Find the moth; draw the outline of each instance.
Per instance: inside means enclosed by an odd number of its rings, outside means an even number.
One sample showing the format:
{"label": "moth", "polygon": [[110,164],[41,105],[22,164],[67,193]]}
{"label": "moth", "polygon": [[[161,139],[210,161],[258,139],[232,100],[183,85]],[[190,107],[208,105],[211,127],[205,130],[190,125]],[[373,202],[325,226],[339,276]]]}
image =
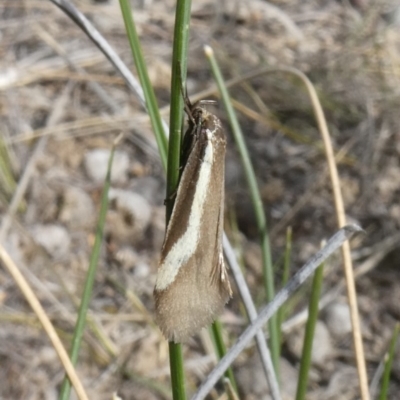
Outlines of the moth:
{"label": "moth", "polygon": [[203,107],[211,101],[201,101],[192,105],[189,99],[185,95],[185,111],[188,117],[188,128],[184,136],[181,158],[181,175],[174,205],[162,248],[154,292],[156,321],[160,329],[166,338],[177,343],[186,341],[203,327],[211,323],[222,311],[232,294],[222,250],[223,220],[224,214],[224,183],[226,139],[220,120]]}

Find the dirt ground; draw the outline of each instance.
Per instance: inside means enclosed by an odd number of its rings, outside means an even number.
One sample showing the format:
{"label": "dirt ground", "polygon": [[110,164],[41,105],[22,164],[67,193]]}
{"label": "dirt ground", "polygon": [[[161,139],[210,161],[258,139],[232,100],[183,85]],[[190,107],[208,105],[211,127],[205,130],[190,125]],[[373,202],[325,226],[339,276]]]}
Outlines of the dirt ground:
{"label": "dirt ground", "polygon": [[[153,321],[154,302],[152,295],[165,226],[165,178],[149,120],[135,95],[131,93],[120,76],[84,33],[49,0],[2,0],[0,10],[0,240],[34,290],[65,344],[69,345],[92,246],[110,147],[117,134],[125,134],[115,157],[105,237],[90,308],[90,319],[77,369],[91,400],[111,399],[114,391],[124,399],[170,399],[168,347]],[[190,96],[213,86],[210,68],[202,50],[205,43],[212,46],[227,80],[261,67],[293,66],[306,74],[315,85],[325,112],[336,154],[348,219],[361,225],[367,231],[352,242],[365,352],[372,394],[380,378],[380,369],[396,322],[400,319],[400,7],[399,1],[342,0],[216,2],[193,0],[188,65],[188,89]],[[293,232],[292,272],[302,265],[336,229],[337,224],[324,151],[307,93],[299,80],[278,70],[231,88],[261,190],[270,231],[277,283],[281,280],[282,257],[288,226]],[[56,399],[64,373],[53,347],[8,271],[0,268],[0,399]],[[308,399],[359,399],[341,262],[337,254],[326,269],[323,296],[329,296],[318,323]],[[215,110],[227,128],[228,140],[226,167],[226,229],[245,264],[245,274],[258,307],[266,303],[254,215],[242,169],[222,104]],[[133,13],[152,81],[164,119],[168,121],[170,70],[175,1],[132,1]],[[136,75],[117,0],[73,2],[89,18]],[[308,289],[290,303],[289,321],[284,326],[281,374],[284,399],[294,398],[304,320],[295,325],[290,319],[306,308]],[[188,393],[193,393],[216,362],[210,337],[205,330],[184,347]],[[241,399],[269,399],[268,390],[254,345],[233,364]],[[236,292],[222,316],[228,347],[246,326],[246,318]],[[397,351],[390,382],[390,399],[400,399],[400,359]],[[215,399],[224,391],[220,385],[209,397]],[[19,190],[22,196],[16,205],[11,204]]]}

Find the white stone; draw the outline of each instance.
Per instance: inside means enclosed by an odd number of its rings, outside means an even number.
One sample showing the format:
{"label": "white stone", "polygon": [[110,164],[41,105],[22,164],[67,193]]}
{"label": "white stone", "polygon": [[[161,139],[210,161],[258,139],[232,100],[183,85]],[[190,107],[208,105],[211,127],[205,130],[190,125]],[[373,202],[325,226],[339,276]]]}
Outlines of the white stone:
{"label": "white stone", "polygon": [[[317,365],[321,365],[329,359],[333,354],[333,349],[330,334],[326,326],[322,321],[318,320],[316,324],[314,335],[313,345],[312,350],[312,364]],[[299,359],[301,359],[304,340],[304,329],[300,332],[292,332],[287,339],[287,344],[290,351]]]}
{"label": "white stone", "polygon": [[340,338],[346,335],[352,331],[352,326],[351,322],[349,306],[344,303],[332,303],[326,308],[325,313],[325,321],[328,328],[331,334],[337,338]]}
{"label": "white stone", "polygon": [[62,226],[58,225],[49,224],[47,225],[37,225],[33,227],[31,231],[34,240],[37,244],[41,246],[52,256],[57,259],[64,257],[69,253],[71,241],[70,237],[66,229]]}
{"label": "white stone", "polygon": [[109,201],[115,201],[117,208],[122,208],[130,212],[134,216],[136,224],[140,224],[143,228],[147,227],[150,221],[151,217],[151,208],[149,204],[145,198],[138,193],[132,192],[126,190],[110,188],[109,193]]}
{"label": "white stone", "polygon": [[[254,353],[246,362],[239,367],[235,373],[238,385],[243,393],[250,394],[259,400],[270,400],[272,399],[261,361],[258,353]],[[298,372],[285,358],[280,358],[280,376],[282,384],[282,399],[294,398],[296,392],[298,377]]]}
{"label": "white stone", "polygon": [[95,219],[95,211],[93,202],[89,195],[83,190],[77,187],[67,187],[63,194],[62,208],[60,214],[60,221],[75,229],[78,228],[91,226]]}
{"label": "white stone", "polygon": [[145,231],[151,222],[152,210],[147,200],[139,194],[130,191],[111,188],[109,192],[109,199],[111,203],[110,209],[107,215],[107,232],[113,236],[115,240],[119,241],[121,243],[131,244],[142,237]]}
{"label": "white stone", "polygon": [[331,339],[330,334],[325,324],[321,321],[317,321],[315,329],[313,345],[312,350],[312,363],[316,365],[322,365],[332,357],[334,352]]}
{"label": "white stone", "polygon": [[[104,183],[107,171],[109,159],[111,151],[107,149],[95,149],[86,153],[84,159],[84,166],[87,174],[96,184]],[[116,151],[114,156],[111,173],[111,182],[126,182],[129,166],[129,157],[126,152]]]}

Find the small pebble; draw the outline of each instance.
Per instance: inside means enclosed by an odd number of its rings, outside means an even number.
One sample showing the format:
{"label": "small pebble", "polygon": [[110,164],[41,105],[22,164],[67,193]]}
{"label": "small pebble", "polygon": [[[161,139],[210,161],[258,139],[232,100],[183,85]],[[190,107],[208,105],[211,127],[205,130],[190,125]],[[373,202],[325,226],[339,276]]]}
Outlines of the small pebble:
{"label": "small pebble", "polygon": [[143,279],[148,277],[150,273],[150,268],[148,264],[142,261],[136,265],[134,269],[133,274],[135,278]]}
{"label": "small pebble", "polygon": [[107,217],[108,226],[107,231],[112,235],[114,239],[123,243],[131,243],[138,238],[143,237],[144,232],[150,224],[152,213],[151,207],[144,197],[136,193],[125,190],[112,188],[109,192],[109,198],[112,210],[109,211]]}
{"label": "small pebble", "polygon": [[313,345],[312,354],[312,363],[316,365],[322,365],[333,356],[334,351],[329,331],[325,324],[321,321],[317,321],[315,329]]}
{"label": "small pebble", "polygon": [[69,254],[71,241],[69,234],[64,226],[49,224],[47,225],[37,225],[33,227],[31,231],[34,241],[39,245],[43,247],[48,254],[55,258],[61,258]]}
{"label": "small pebble", "polygon": [[325,313],[325,321],[328,328],[331,334],[338,339],[346,335],[352,331],[352,326],[350,316],[349,306],[344,303],[332,303],[326,308]]}
{"label": "small pebble", "polygon": [[[269,387],[265,376],[263,367],[258,353],[254,353],[243,365],[241,365],[235,373],[236,378],[241,392],[253,395],[250,399],[266,400],[270,400],[271,398]],[[281,388],[282,392],[282,398],[293,398],[297,387],[298,373],[295,367],[293,367],[286,359],[282,358],[280,360],[280,376],[282,384]]]}
{"label": "small pebble", "polygon": [[141,226],[143,229],[147,228],[151,218],[151,208],[147,200],[142,196],[140,194],[124,190],[111,188],[109,192],[109,200],[115,202],[116,208],[119,209],[123,209],[130,212],[134,216],[136,224]]}
{"label": "small pebble", "polygon": [[137,253],[132,247],[128,246],[123,246],[115,253],[114,258],[121,266],[123,268],[127,270],[129,270],[133,268],[137,263],[139,259],[139,257]]}
{"label": "small pebble", "polygon": [[[97,184],[104,183],[106,176],[108,165],[108,163],[111,151],[107,149],[96,149],[86,152],[84,159],[84,164],[85,170],[90,179],[97,183]],[[129,167],[129,157],[126,152],[116,151],[114,156],[111,173],[111,181],[115,183],[122,183],[126,181]]]}
{"label": "small pebble", "polygon": [[[316,324],[314,335],[313,345],[312,352],[312,363],[315,365],[321,365],[333,356],[333,348],[331,340],[330,334],[326,326],[322,321],[318,320]],[[295,332],[289,335],[287,340],[287,344],[289,349],[296,357],[300,359],[302,355],[302,351],[304,339],[304,329],[300,332]]]}
{"label": "small pebble", "polygon": [[94,222],[95,212],[93,201],[85,191],[77,187],[67,187],[63,194],[62,208],[60,214],[60,221],[64,223],[68,226],[74,228],[88,227]]}
{"label": "small pebble", "polygon": [[331,375],[331,378],[327,388],[324,394],[324,398],[339,399],[343,395],[350,393],[358,388],[358,377],[356,368],[343,364],[336,367],[340,367]]}

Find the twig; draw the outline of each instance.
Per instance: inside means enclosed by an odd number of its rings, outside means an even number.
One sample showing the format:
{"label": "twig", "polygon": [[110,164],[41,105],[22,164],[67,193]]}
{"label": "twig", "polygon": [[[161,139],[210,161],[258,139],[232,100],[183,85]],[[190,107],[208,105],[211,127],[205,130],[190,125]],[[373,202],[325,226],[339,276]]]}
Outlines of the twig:
{"label": "twig", "polygon": [[[72,3],[67,0],[49,0],[57,6],[75,22],[85,33],[108,59],[125,80],[128,86],[137,96],[143,107],[147,110],[145,101],[143,91],[139,83],[118,55],[101,34],[91,23]],[[165,121],[162,121],[165,134],[168,135],[169,130]]]}
{"label": "twig", "polygon": [[[308,78],[301,72],[292,68],[287,68],[287,71],[298,76],[306,86],[309,93],[321,135],[324,143],[331,181],[338,223],[339,227],[346,226],[346,218],[343,198],[342,196],[339,177],[333,149],[324,113],[314,87]],[[359,317],[352,261],[351,257],[350,244],[345,242],[342,248],[342,252],[344,264],[344,270],[346,278],[346,285],[351,317],[353,337],[361,395],[362,400],[369,400],[370,398],[368,387],[368,381],[363,346]]]}
{"label": "twig", "polygon": [[49,337],[57,353],[72,384],[76,391],[77,395],[80,400],[87,400],[89,399],[85,392],[82,384],[79,379],[67,353],[56,331],[42,306],[33,291],[4,247],[0,243],[0,258],[7,269],[12,276],[41,323],[45,331]]}
{"label": "twig", "polygon": [[193,397],[192,400],[202,400],[209,392],[221,377],[226,370],[249,342],[279,308],[289,297],[292,293],[298,289],[315,270],[324,261],[349,238],[355,233],[363,230],[356,225],[348,225],[335,233],[329,240],[326,245],[311,258],[295,275],[284,288],[279,291],[272,302],[265,306],[259,314],[256,320],[244,331],[235,344],[216,366]]}
{"label": "twig", "polygon": [[[238,264],[233,249],[224,233],[223,240],[223,245],[226,258],[233,275],[242,300],[249,318],[252,323],[257,319],[257,312],[247,285],[239,265]],[[261,330],[256,333],[256,341],[263,367],[270,389],[273,400],[281,399],[279,387],[271,357],[263,332]]]}
{"label": "twig", "polygon": [[[400,241],[400,234],[396,234],[389,237],[374,245],[371,256],[355,269],[354,274],[356,278],[366,274],[378,265],[387,255],[390,252],[397,248]],[[319,310],[323,309],[335,299],[338,297],[346,285],[345,278],[342,278],[339,283],[336,284],[334,288],[330,289],[319,301]],[[282,332],[288,333],[297,326],[305,323],[308,317],[308,309],[304,309],[294,316],[283,323],[282,328]],[[371,396],[373,398],[372,393]]]}
{"label": "twig", "polygon": [[[14,193],[6,214],[3,219],[0,229],[0,242],[3,242],[5,237],[6,237],[14,216],[22,199],[24,196],[31,178],[32,174],[35,169],[36,162],[46,146],[48,138],[47,136],[42,136],[39,140],[34,149],[32,154],[18,183],[18,186]],[[66,104],[73,85],[70,82],[66,87],[54,106],[52,111],[48,118],[46,125],[49,127],[57,124],[65,110]]]}
{"label": "twig", "polygon": [[[337,217],[339,227],[345,226],[346,220],[343,198],[341,193],[340,182],[331,141],[325,117],[315,89],[307,76],[297,69],[289,67],[281,67],[271,68],[267,67],[250,73],[236,80],[233,80],[229,83],[232,85],[245,79],[250,79],[267,73],[276,72],[282,72],[294,75],[301,79],[308,91],[314,111],[317,122],[324,144],[332,186]],[[360,386],[361,396],[363,400],[369,400],[368,383],[360,325],[356,295],[353,269],[350,251],[350,246],[347,241],[343,246],[342,250],[346,280],[346,284],[353,330],[353,341],[355,349],[357,368]]]}
{"label": "twig", "polygon": [[[51,48],[59,54],[65,61],[70,68],[71,69],[86,77],[89,77],[89,75],[84,68],[79,66],[73,61],[71,59],[68,54],[60,44],[46,31],[39,25],[35,27],[39,37]],[[103,88],[100,84],[95,81],[88,80],[88,86],[103,102],[113,113],[117,113],[122,109]]]}

